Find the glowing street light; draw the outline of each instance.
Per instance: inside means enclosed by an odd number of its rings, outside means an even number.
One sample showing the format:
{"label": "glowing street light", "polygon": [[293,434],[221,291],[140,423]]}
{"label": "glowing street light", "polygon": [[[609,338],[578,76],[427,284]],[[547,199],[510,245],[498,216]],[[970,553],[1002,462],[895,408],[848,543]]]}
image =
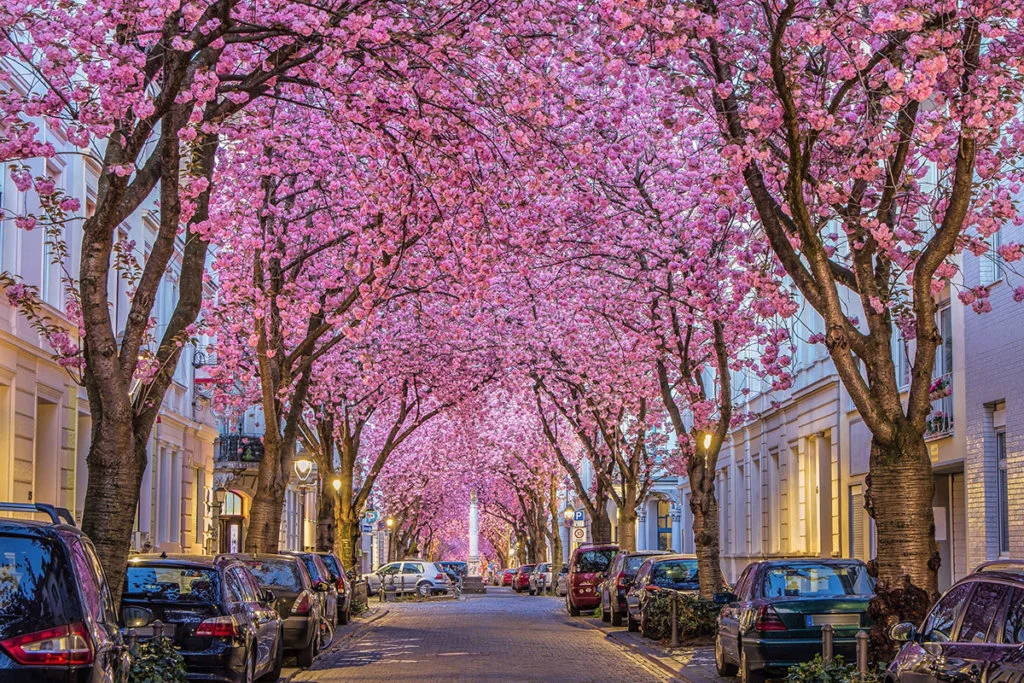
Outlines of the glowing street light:
{"label": "glowing street light", "polygon": [[336,492],[336,493],[340,493],[340,491],[342,486],[342,482],[339,478],[335,478],[332,483],[333,487]]}
{"label": "glowing street light", "polygon": [[386,525],[389,530],[393,527],[394,523],[394,519],[392,517],[388,517],[386,520]]}
{"label": "glowing street light", "polygon": [[315,463],[311,460],[307,458],[300,458],[294,461],[294,470],[296,475],[303,484],[307,482],[312,472]]}
{"label": "glowing street light", "polygon": [[713,436],[711,432],[705,432],[703,439],[703,445],[705,450],[709,450],[711,448]]}
{"label": "glowing street light", "polygon": [[570,521],[574,519],[575,513],[575,509],[571,506],[567,506],[564,511],[564,517],[566,521]]}

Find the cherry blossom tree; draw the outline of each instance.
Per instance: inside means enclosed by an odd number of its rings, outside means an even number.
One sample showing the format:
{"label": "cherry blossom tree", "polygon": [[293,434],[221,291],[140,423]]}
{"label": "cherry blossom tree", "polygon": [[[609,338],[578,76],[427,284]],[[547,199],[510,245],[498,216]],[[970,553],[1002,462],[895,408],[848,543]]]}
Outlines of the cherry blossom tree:
{"label": "cherry blossom tree", "polygon": [[[849,394],[872,435],[869,483],[864,504],[876,523],[878,592],[872,608],[878,644],[893,620],[919,620],[937,592],[937,559],[932,511],[933,475],[923,435],[932,409],[929,394],[940,334],[935,312],[957,276],[956,254],[966,248],[984,256],[988,237],[1008,220],[1019,220],[1019,208],[1007,188],[1018,182],[1024,119],[1020,116],[1022,42],[1020,5],[1008,2],[825,2],[794,0],[757,5],[741,1],[704,0],[686,5],[634,2],[601,5],[601,13],[615,34],[609,40],[618,60],[669,75],[680,122],[692,111],[718,122],[721,140],[713,148],[743,183],[768,242],[801,295],[825,321],[822,339]],[[910,388],[905,397],[900,389],[890,348],[896,331],[913,345]],[[985,310],[986,289],[969,293],[976,310]],[[1020,250],[1011,245],[1003,250],[1015,256]]]}

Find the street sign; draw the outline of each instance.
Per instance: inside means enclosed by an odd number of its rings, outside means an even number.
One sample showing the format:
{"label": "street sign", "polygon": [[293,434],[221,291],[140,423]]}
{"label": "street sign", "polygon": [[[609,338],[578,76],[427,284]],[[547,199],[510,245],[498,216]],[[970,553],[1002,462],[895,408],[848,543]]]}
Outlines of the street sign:
{"label": "street sign", "polygon": [[581,528],[585,527],[585,521],[581,520],[578,520],[574,521],[573,526],[577,528]]}
{"label": "street sign", "polygon": [[585,529],[581,527],[575,528],[573,533],[574,539],[578,541],[582,541],[585,537]]}
{"label": "street sign", "polygon": [[373,529],[372,523],[364,522],[361,526],[361,533],[372,533]]}
{"label": "street sign", "polygon": [[372,524],[377,521],[379,517],[379,513],[375,510],[371,510],[366,512],[365,518],[368,523]]}
{"label": "street sign", "polygon": [[574,521],[580,522],[585,520],[585,510],[580,509],[574,511]]}

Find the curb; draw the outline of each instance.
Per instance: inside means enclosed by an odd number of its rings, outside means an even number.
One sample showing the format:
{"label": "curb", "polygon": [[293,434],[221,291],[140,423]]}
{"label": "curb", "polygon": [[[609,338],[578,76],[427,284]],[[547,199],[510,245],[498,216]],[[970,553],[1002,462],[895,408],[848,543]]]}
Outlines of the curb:
{"label": "curb", "polygon": [[[390,613],[390,609],[387,608],[375,613],[365,619],[360,619],[360,623],[356,624],[350,629],[342,635],[336,635],[328,649],[323,651],[317,655],[318,657],[334,649],[341,643],[352,640],[364,634],[376,622],[384,618]],[[280,683],[287,683],[292,680],[297,676],[312,669],[297,668],[286,676],[282,676],[279,680]]]}
{"label": "curb", "polygon": [[650,663],[655,665],[674,679],[683,683],[704,683],[704,677],[691,678],[685,675],[683,671],[667,663],[650,647],[629,642],[614,637],[614,633],[590,622],[589,618],[573,618],[573,622],[583,623],[587,627],[605,635],[609,639],[619,646],[641,656]]}

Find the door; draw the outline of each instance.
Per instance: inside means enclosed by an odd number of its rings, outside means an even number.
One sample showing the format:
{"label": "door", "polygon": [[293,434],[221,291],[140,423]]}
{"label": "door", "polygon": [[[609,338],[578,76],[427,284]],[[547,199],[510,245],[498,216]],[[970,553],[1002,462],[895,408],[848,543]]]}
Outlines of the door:
{"label": "door", "polygon": [[98,678],[115,683],[127,681],[131,665],[128,650],[123,641],[118,625],[116,610],[97,556],[91,543],[83,538],[70,544],[75,572],[79,578],[80,586],[86,609],[89,613],[94,627],[93,637],[96,667],[103,674]]}
{"label": "door", "polygon": [[258,649],[257,667],[261,670],[268,670],[274,666],[278,647],[278,641],[281,636],[278,621],[278,617],[272,606],[264,603],[261,599],[262,592],[255,578],[248,569],[237,567],[231,571],[236,572],[242,588],[247,610],[251,616],[257,631]]}
{"label": "door", "polygon": [[946,650],[956,635],[956,629],[969,602],[970,595],[974,587],[974,583],[966,583],[957,586],[946,593],[935,606],[925,621],[919,638],[908,642],[901,651],[897,659],[897,671],[901,683],[935,683],[940,680],[937,666],[945,658]]}
{"label": "door", "polygon": [[737,582],[735,591],[736,601],[722,607],[719,618],[719,631],[722,648],[727,660],[738,662],[740,657],[739,646],[739,625],[744,607],[751,599],[751,594],[753,578],[756,573],[757,565],[749,565],[744,571]]}
{"label": "door", "polygon": [[422,563],[404,562],[402,570],[402,578],[406,591],[412,592],[416,590],[416,586],[423,577],[424,567]]}
{"label": "door", "polygon": [[1010,587],[1004,584],[977,582],[965,611],[956,638],[945,647],[945,659],[939,664],[938,679],[944,681],[980,680],[982,671],[986,663],[1000,660],[1004,646],[999,644]]}

